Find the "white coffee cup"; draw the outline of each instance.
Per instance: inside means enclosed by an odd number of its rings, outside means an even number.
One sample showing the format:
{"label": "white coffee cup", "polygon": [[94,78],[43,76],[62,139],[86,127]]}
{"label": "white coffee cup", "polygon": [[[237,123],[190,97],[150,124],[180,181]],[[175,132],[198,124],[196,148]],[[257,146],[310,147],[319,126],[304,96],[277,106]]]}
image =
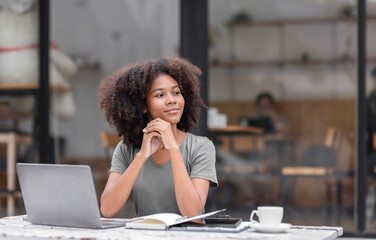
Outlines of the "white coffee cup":
{"label": "white coffee cup", "polygon": [[253,210],[250,217],[250,221],[253,222],[258,222],[254,220],[253,219],[254,215],[258,216],[259,221],[258,223],[262,226],[268,226],[275,227],[279,226],[282,222],[283,214],[283,207],[275,206],[259,206],[261,207],[257,207],[257,210]]}

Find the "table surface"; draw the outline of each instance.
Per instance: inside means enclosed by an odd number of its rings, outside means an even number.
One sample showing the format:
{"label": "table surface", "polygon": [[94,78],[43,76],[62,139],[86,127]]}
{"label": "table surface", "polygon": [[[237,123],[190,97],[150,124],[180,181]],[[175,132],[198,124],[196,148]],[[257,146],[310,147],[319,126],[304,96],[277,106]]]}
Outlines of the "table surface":
{"label": "table surface", "polygon": [[321,240],[327,240],[336,239],[341,233],[338,234],[336,230],[320,230],[298,229],[290,229],[283,233],[257,233],[252,228],[239,233],[226,233],[204,232],[171,231],[151,230],[139,230],[127,229],[124,227],[108,229],[92,229],[78,228],[58,227],[35,225],[23,220],[25,216],[16,216],[12,217],[0,218],[0,239],[67,239],[135,239],[139,240],[148,239],[187,239],[191,240],[212,239],[253,239],[257,240],[278,239],[284,240],[287,239],[296,240],[300,239]]}
{"label": "table surface", "polygon": [[263,133],[263,129],[256,127],[247,126],[233,125],[229,125],[225,127],[220,127],[208,128],[209,131],[212,132],[227,133],[225,132],[232,133],[238,133],[236,132],[243,133],[261,134]]}

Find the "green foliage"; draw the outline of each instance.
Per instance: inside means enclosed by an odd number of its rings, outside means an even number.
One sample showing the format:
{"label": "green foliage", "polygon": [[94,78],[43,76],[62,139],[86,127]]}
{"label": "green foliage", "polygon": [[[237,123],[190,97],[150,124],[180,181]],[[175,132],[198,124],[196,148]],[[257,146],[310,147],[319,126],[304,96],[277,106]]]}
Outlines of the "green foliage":
{"label": "green foliage", "polygon": [[224,24],[229,30],[233,30],[234,26],[238,24],[245,24],[250,23],[252,22],[252,18],[250,14],[244,11],[240,11],[242,12],[239,12],[230,17],[231,18],[224,23]]}

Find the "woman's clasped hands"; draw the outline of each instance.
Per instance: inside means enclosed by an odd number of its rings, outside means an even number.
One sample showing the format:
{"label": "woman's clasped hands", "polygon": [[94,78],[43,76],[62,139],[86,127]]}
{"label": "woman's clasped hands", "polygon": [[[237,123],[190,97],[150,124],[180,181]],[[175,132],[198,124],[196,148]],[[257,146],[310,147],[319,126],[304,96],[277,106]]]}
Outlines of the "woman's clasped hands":
{"label": "woman's clasped hands", "polygon": [[174,136],[170,123],[159,118],[156,118],[148,123],[146,127],[143,130],[144,135],[140,152],[146,157],[148,157],[156,152],[160,147],[161,149],[165,148],[168,150],[176,149],[179,147]]}

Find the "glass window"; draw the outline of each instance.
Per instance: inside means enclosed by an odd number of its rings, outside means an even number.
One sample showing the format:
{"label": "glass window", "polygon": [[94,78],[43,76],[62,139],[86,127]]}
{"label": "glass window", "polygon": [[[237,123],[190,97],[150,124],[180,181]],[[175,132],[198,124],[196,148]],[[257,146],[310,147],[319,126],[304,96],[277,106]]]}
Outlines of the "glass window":
{"label": "glass window", "polygon": [[[169,0],[155,1],[151,0],[137,1],[129,1],[117,0],[106,2],[99,0],[82,0],[64,1],[52,0],[51,5],[51,40],[56,43],[59,49],[73,59],[78,69],[74,75],[64,80],[71,86],[71,91],[63,94],[69,95],[70,110],[75,113],[67,118],[59,118],[54,115],[51,123],[53,135],[63,138],[65,142],[65,148],[59,161],[86,164],[90,164],[96,178],[96,183],[98,198],[102,194],[108,175],[108,159],[112,156],[107,156],[100,137],[100,131],[115,133],[115,129],[111,128],[105,119],[103,111],[98,109],[97,89],[101,80],[110,73],[123,66],[150,58],[154,58],[169,55],[176,55],[179,43],[179,2],[175,0]],[[134,213],[133,204],[128,204],[118,215],[124,217],[132,217]],[[64,99],[57,99],[55,111],[69,110],[64,107]]]}
{"label": "glass window", "polygon": [[[115,129],[111,128],[105,119],[103,111],[98,109],[97,89],[100,81],[110,73],[120,67],[150,58],[154,58],[170,55],[178,55],[179,43],[179,18],[180,14],[179,1],[173,0],[144,0],[140,1],[126,0],[114,0],[107,2],[99,0],[76,0],[66,1],[50,0],[50,36],[51,44],[50,53],[51,115],[50,120],[52,153],[51,162],[56,163],[83,164],[91,166],[99,198],[102,193],[108,176],[108,162],[106,153],[100,137],[100,131],[115,133]],[[16,1],[0,0],[0,84],[5,83],[3,76],[9,72],[17,75],[10,80],[16,82],[38,82],[38,63],[38,18],[36,1],[29,1],[32,5],[22,13],[23,1]],[[31,117],[33,106],[29,100],[21,102],[17,96],[18,110],[22,111],[26,108],[31,112],[20,127],[32,129]],[[13,53],[3,53],[8,48],[25,48],[26,56],[4,60],[4,55]],[[124,217],[131,217],[135,210],[127,204],[126,208],[118,215]],[[17,206],[19,213],[24,214],[23,206]],[[4,200],[0,199],[0,207],[7,206]],[[17,5],[15,9],[10,8],[13,2]],[[32,153],[29,161],[34,161]],[[1,161],[1,171],[5,167]],[[3,170],[0,176],[4,180]],[[4,113],[1,107],[0,116]],[[3,147],[0,151],[2,159]],[[1,180],[1,188],[5,182]],[[3,95],[0,99],[2,105]],[[16,25],[20,22],[26,23]]]}
{"label": "glass window", "polygon": [[366,231],[374,233],[376,228],[376,66],[374,61],[374,57],[376,53],[376,45],[372,41],[376,36],[376,30],[375,32],[376,23],[371,16],[374,11],[376,4],[373,0],[366,3],[369,17],[367,19],[367,47],[367,57],[368,63],[367,67],[366,84],[367,110],[367,135],[366,133],[367,141],[366,140],[367,148],[367,165],[366,194],[365,198],[366,204]]}
{"label": "glass window", "polygon": [[217,205],[228,208],[232,215],[248,220],[251,211],[258,206],[273,205],[283,205],[285,212],[283,221],[299,225],[332,225],[343,226],[345,231],[355,231],[354,213],[355,125],[355,109],[357,89],[356,52],[356,22],[354,18],[357,4],[338,1],[265,1],[217,1],[210,1],[209,40],[210,65],[209,72],[209,112],[208,121],[209,129],[217,141],[217,163],[220,186],[217,192]]}
{"label": "glass window", "polygon": [[[35,104],[36,89],[38,88],[39,74],[39,45],[37,3],[32,1],[23,3],[16,1],[12,1],[0,0],[0,133],[1,137],[0,150],[0,189],[5,193],[19,189],[16,183],[16,177],[11,173],[15,172],[15,162],[30,162],[34,160],[35,148],[35,142],[32,141],[34,129],[33,121]],[[0,209],[6,209],[6,211],[0,211],[0,217],[10,215],[19,214],[16,198],[10,195],[3,195],[0,199]],[[14,152],[11,148],[14,143],[16,146]]]}

